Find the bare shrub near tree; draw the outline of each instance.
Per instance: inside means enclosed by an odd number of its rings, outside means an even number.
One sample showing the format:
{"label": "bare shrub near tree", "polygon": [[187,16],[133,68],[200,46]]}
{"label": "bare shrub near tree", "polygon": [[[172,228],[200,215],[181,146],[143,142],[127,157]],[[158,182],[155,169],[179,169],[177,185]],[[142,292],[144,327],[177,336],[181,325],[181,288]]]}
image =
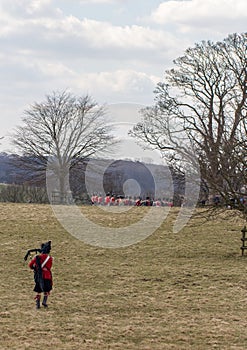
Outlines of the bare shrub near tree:
{"label": "bare shrub near tree", "polygon": [[107,148],[113,143],[113,137],[110,133],[111,130],[105,119],[105,110],[103,106],[99,106],[88,96],[76,98],[72,93],[66,92],[55,92],[51,95],[46,96],[46,100],[40,103],[34,103],[24,114],[22,126],[17,127],[12,139],[13,143],[21,153],[20,164],[31,176],[34,181],[44,181],[46,169],[49,161],[49,167],[56,179],[57,191],[61,192],[61,199],[68,189],[66,185],[69,174],[69,170],[75,166],[78,162],[96,155],[102,151],[106,152]]}
{"label": "bare shrub near tree", "polygon": [[[158,83],[155,93],[155,105],[141,110],[142,121],[136,125],[130,133],[143,144],[148,145],[160,150],[170,165],[183,171],[184,167],[183,161],[193,163],[194,154],[200,167],[201,179],[210,196],[219,195],[225,205],[232,202],[234,198],[236,205],[241,206],[241,199],[243,195],[243,188],[246,184],[247,128],[247,33],[235,34],[229,36],[221,42],[204,41],[186,50],[184,56],[180,57],[174,61],[175,68],[167,71],[163,82]],[[181,131],[186,135],[187,141],[181,143]]]}
{"label": "bare shrub near tree", "polygon": [[43,187],[39,187],[11,184],[13,185],[2,185],[0,191],[0,201],[2,202],[23,203],[48,203],[48,199],[46,191],[47,190]]}

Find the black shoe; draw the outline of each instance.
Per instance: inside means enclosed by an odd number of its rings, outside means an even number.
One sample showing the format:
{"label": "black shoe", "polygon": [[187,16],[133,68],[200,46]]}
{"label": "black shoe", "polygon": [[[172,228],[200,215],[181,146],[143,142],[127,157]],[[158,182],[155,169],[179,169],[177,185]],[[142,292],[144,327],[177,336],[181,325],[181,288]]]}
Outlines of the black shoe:
{"label": "black shoe", "polygon": [[40,309],[40,300],[38,299],[36,299],[36,309]]}
{"label": "black shoe", "polygon": [[45,296],[44,297],[42,303],[42,304],[45,308],[48,307],[47,302],[47,298],[49,297]]}

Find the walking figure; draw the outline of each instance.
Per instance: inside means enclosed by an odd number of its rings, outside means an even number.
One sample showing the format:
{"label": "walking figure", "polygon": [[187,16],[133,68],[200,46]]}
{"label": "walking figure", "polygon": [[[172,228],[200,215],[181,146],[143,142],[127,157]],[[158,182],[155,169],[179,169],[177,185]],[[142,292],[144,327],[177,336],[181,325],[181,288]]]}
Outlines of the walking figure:
{"label": "walking figure", "polygon": [[28,264],[30,268],[34,271],[34,279],[35,285],[33,291],[37,293],[35,297],[36,303],[36,308],[40,310],[41,302],[41,296],[43,292],[43,296],[42,305],[46,308],[48,307],[47,303],[48,297],[52,288],[53,283],[52,276],[51,267],[52,269],[53,258],[49,255],[51,248],[51,241],[41,244],[41,248],[37,249],[29,250],[27,254],[24,259],[26,260],[31,251],[35,251],[40,253],[33,258]]}

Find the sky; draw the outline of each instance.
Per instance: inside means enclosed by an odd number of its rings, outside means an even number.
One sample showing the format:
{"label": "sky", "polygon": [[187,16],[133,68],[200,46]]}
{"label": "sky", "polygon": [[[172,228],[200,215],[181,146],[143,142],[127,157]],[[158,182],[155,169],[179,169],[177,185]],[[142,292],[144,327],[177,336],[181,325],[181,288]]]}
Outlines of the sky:
{"label": "sky", "polygon": [[[17,125],[21,125],[23,113],[35,102],[42,102],[51,92],[67,90],[79,96],[89,95],[100,104],[119,106],[145,106],[154,103],[154,90],[157,83],[162,80],[166,70],[173,67],[173,60],[183,55],[185,49],[203,40],[219,41],[236,32],[246,32],[247,14],[247,0],[170,0],[164,1],[150,0],[0,0],[0,96],[1,126],[0,137],[5,136],[1,141],[0,151],[12,152],[8,137]],[[122,114],[120,122],[125,122],[125,118]]]}

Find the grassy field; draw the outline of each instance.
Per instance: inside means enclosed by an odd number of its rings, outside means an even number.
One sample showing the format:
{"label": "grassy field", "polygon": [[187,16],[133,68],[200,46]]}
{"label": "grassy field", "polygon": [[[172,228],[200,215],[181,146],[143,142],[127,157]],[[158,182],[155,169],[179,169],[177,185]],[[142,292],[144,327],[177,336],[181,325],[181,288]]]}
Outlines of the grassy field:
{"label": "grassy field", "polygon": [[[247,256],[241,256],[241,229],[244,223],[236,217],[226,220],[222,218],[202,224],[199,219],[194,219],[178,234],[172,233],[172,225],[179,209],[174,208],[160,228],[144,241],[126,248],[116,249],[106,249],[89,246],[71,236],[57,221],[48,205],[16,204],[5,204],[0,204],[1,264],[0,308],[1,322],[0,349],[51,349],[68,350],[89,349],[153,350],[160,349],[196,350],[215,349],[247,349],[247,319],[246,315],[247,297],[247,285],[246,274]],[[54,289],[50,297],[48,309],[35,310],[32,273],[23,258],[28,248],[39,247],[40,242],[52,239],[54,262]],[[87,207],[82,210],[95,219],[103,220],[100,211],[93,207]],[[124,220],[129,220],[138,216],[143,208],[134,208]],[[111,224],[108,217],[107,226]]]}

